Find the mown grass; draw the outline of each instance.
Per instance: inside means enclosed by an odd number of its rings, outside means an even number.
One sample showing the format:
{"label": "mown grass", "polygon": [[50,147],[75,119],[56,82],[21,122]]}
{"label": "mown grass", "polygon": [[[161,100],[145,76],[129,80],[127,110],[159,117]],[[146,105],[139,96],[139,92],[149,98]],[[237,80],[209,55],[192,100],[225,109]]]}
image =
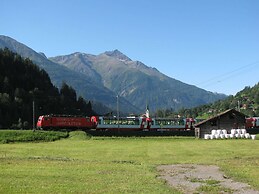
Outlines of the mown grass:
{"label": "mown grass", "polygon": [[90,138],[82,132],[72,133],[71,138],[53,142],[25,143],[0,144],[0,193],[112,193],[178,193],[178,191],[169,187],[163,180],[157,178],[158,174],[155,166],[163,164],[178,164],[182,163],[205,164],[212,164],[220,166],[226,175],[237,180],[248,183],[259,190],[259,141],[242,139],[234,140],[217,140],[213,141],[199,140],[192,138],[173,138],[169,137],[161,138],[102,138],[94,137]]}

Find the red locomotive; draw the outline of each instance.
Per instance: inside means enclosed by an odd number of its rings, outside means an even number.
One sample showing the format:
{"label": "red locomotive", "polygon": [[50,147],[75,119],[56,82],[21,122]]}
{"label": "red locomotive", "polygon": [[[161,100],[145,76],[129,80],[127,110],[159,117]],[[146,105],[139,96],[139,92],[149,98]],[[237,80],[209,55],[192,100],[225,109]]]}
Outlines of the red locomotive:
{"label": "red locomotive", "polygon": [[94,122],[93,118],[80,116],[76,116],[60,115],[42,115],[44,116],[40,116],[37,123],[37,128],[40,129],[89,129],[96,128],[97,124],[98,123]]}

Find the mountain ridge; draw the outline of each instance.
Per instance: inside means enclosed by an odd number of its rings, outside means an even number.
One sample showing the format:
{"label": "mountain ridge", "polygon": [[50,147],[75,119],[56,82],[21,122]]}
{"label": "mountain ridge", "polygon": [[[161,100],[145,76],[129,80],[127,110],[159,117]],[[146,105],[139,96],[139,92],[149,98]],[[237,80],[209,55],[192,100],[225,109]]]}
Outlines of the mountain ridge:
{"label": "mountain ridge", "polygon": [[226,97],[226,95],[213,93],[192,85],[187,84],[163,74],[155,68],[150,67],[139,61],[133,61],[119,50],[107,51],[97,55],[75,52],[68,55],[64,55],[53,57],[46,59],[45,54],[39,53],[9,37],[4,36],[0,36],[0,47],[8,47],[15,52],[29,58],[42,68],[46,70],[54,84],[59,87],[63,81],[72,86],[77,91],[78,95],[82,95],[86,99],[97,101],[102,103],[106,106],[115,109],[117,100],[116,96],[120,96],[120,110],[129,113],[138,113],[143,112],[148,104],[151,110],[161,109],[166,108],[177,109],[185,107],[192,107],[212,102]]}
{"label": "mountain ridge", "polygon": [[[75,71],[77,68],[75,64],[70,62],[75,60],[78,62],[83,58],[84,64],[80,64],[80,65],[90,66],[93,71],[98,74],[101,79],[104,86],[121,96],[125,97],[128,101],[133,102],[133,105],[144,108],[148,102],[150,105],[151,109],[164,108],[168,107],[178,109],[182,107],[183,103],[189,106],[195,106],[195,104],[204,104],[210,102],[211,95],[220,96],[220,97],[213,100],[217,100],[225,97],[225,95],[212,93],[192,85],[187,84],[163,74],[155,68],[149,67],[139,61],[133,61],[128,56],[125,60],[125,55],[117,49],[113,51],[107,51],[103,53],[89,57],[89,54],[80,53],[78,56],[66,55],[55,57],[51,57],[50,60],[68,67]],[[193,96],[190,92],[197,91],[200,99],[191,98],[187,96]],[[183,94],[184,98],[172,92],[172,90],[176,90],[178,94]],[[172,96],[170,100],[164,98],[165,95]],[[59,59],[60,57],[68,59],[61,61]],[[185,91],[181,91],[182,87]],[[194,104],[190,102],[194,100]],[[138,99],[142,96],[141,100]],[[205,100],[201,98],[207,98]]]}

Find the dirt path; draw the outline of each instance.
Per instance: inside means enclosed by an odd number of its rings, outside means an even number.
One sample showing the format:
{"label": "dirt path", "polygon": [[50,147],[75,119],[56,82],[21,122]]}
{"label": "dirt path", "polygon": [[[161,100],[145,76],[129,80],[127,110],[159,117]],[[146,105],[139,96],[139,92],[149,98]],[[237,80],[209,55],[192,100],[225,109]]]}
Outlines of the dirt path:
{"label": "dirt path", "polygon": [[222,193],[245,194],[259,194],[259,191],[253,190],[248,184],[244,183],[236,182],[225,176],[219,169],[219,167],[211,165],[207,166],[207,165],[183,164],[177,165],[162,165],[157,168],[160,174],[160,178],[165,179],[169,185],[177,189],[186,194],[197,193]]}

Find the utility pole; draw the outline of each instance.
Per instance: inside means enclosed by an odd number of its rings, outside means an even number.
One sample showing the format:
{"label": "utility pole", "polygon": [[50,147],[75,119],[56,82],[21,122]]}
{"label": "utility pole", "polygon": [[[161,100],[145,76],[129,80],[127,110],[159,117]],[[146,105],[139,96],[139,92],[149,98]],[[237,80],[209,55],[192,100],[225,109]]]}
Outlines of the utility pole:
{"label": "utility pole", "polygon": [[117,97],[117,118],[118,130],[118,132],[120,127],[119,122],[119,95],[115,96]]}
{"label": "utility pole", "polygon": [[32,108],[33,110],[33,131],[35,131],[35,102],[33,98]]}

